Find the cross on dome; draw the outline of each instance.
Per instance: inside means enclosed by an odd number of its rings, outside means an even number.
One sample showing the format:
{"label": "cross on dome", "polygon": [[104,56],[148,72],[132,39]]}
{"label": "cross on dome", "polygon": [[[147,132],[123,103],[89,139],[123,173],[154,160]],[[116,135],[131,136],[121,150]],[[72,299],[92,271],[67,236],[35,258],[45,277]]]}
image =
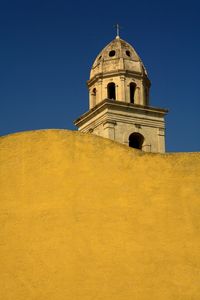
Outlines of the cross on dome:
{"label": "cross on dome", "polygon": [[119,32],[121,28],[122,27],[118,24],[114,25],[114,26],[116,29],[117,33],[116,38],[117,38],[121,37],[119,36]]}

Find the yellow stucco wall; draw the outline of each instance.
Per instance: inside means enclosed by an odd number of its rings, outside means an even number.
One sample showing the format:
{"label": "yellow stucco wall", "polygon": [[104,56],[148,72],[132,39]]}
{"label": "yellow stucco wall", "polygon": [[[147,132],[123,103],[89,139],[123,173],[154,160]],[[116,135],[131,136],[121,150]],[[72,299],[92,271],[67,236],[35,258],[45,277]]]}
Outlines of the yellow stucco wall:
{"label": "yellow stucco wall", "polygon": [[200,300],[200,153],[154,154],[142,153],[138,151],[96,136],[61,130],[43,130],[10,135],[1,138],[0,167],[0,299],[5,300],[133,300]]}

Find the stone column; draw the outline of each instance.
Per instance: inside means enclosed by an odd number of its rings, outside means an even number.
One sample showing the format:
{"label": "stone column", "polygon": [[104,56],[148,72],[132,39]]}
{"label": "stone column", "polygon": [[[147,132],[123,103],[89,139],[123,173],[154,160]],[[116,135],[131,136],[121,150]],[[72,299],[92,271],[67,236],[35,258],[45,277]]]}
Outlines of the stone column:
{"label": "stone column", "polygon": [[119,100],[119,88],[117,84],[115,84],[115,93],[116,99],[114,100]]}
{"label": "stone column", "polygon": [[91,91],[91,89],[89,89],[89,108],[91,109],[93,106],[93,101]]}
{"label": "stone column", "polygon": [[142,84],[141,95],[140,103],[138,104],[145,105],[146,101],[145,97],[146,98],[145,86],[144,85],[144,80],[142,80]]}
{"label": "stone column", "polygon": [[102,97],[102,79],[99,79],[98,82],[98,96],[97,103],[101,102],[103,100]]}
{"label": "stone column", "polygon": [[102,82],[102,99],[107,99],[108,98],[107,91],[107,85],[104,79]]}
{"label": "stone column", "polygon": [[125,76],[120,76],[121,86],[121,88],[120,99],[118,99],[124,102],[126,102],[125,87]]}
{"label": "stone column", "polygon": [[135,95],[134,100],[135,98],[135,104],[140,104],[141,95],[139,94],[141,94],[140,90],[141,89],[137,86],[135,90]]}

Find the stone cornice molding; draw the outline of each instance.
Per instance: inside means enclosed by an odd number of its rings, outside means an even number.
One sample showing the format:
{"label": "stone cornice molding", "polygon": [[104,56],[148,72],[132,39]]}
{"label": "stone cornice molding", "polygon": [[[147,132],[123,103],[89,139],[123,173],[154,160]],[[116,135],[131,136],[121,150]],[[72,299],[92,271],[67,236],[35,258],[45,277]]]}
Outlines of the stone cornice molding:
{"label": "stone cornice molding", "polygon": [[[115,100],[105,99],[90,110],[85,113],[79,118],[74,121],[74,124],[78,127],[82,126],[84,123],[88,122],[88,121],[104,111],[112,115],[112,111],[115,110],[115,121],[117,121],[117,119],[125,119],[123,118],[130,119],[128,118],[134,119],[129,116],[128,115],[124,116],[123,111],[127,113],[134,113],[143,115],[145,114],[146,118],[148,115],[154,117],[152,116],[164,117],[165,114],[167,114],[168,110],[160,108],[145,106],[135,104],[127,103],[120,101]],[[119,112],[116,117],[116,111],[120,111]],[[140,119],[143,120],[143,124],[145,120],[142,118]],[[136,117],[137,120],[141,118],[137,117]]]}
{"label": "stone cornice molding", "polygon": [[119,69],[115,71],[110,71],[103,73],[102,72],[95,75],[94,77],[87,81],[87,85],[89,89],[91,85],[92,85],[97,81],[100,79],[102,80],[104,78],[108,78],[113,76],[114,77],[118,76],[133,77],[138,79],[142,79],[150,85],[152,84],[146,75],[147,74],[143,74],[139,72],[129,71],[123,70],[119,70]]}

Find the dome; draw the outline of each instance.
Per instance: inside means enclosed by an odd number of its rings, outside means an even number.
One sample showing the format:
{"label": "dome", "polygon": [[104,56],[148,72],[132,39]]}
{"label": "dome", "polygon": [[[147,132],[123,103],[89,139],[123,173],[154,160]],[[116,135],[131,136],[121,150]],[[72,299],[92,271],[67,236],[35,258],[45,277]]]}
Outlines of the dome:
{"label": "dome", "polygon": [[141,75],[147,74],[146,70],[139,56],[133,47],[128,43],[117,36],[114,40],[109,43],[98,55],[95,60],[92,66],[90,74],[90,80],[94,78],[95,76],[102,75],[106,73],[124,71],[137,73]]}
{"label": "dome", "polygon": [[142,61],[133,47],[128,43],[117,36],[114,40],[109,43],[99,54],[96,58],[92,66],[90,74],[90,78],[87,82],[89,93],[89,103],[90,109],[106,99],[113,99],[124,102],[147,106],[149,103],[149,90],[151,84]]}

